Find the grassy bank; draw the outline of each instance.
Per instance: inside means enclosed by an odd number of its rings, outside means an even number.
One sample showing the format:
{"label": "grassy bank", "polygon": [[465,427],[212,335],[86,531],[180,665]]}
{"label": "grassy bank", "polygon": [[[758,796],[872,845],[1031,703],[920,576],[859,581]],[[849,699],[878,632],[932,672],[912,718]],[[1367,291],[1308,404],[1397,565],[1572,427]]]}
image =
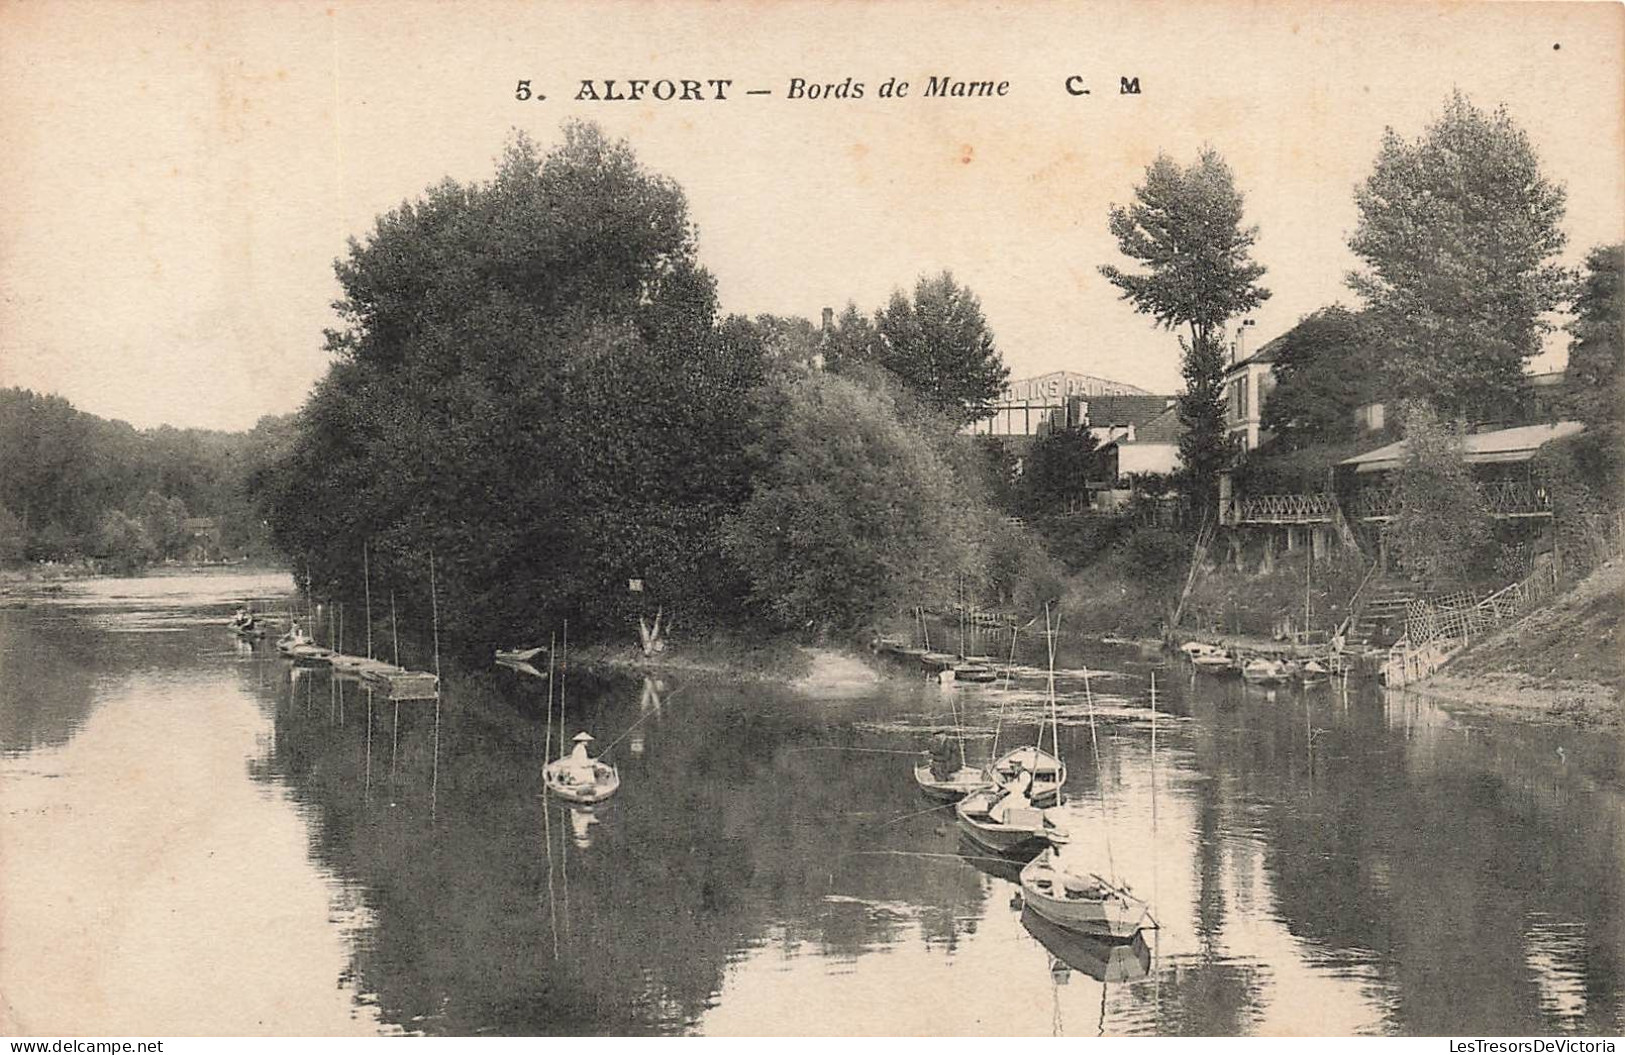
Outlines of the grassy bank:
{"label": "grassy bank", "polygon": [[1621,703],[1621,690],[1625,685],[1625,666],[1620,629],[1625,613],[1625,560],[1616,559],[1604,565],[1569,591],[1507,627],[1478,640],[1437,675],[1416,686],[1416,690],[1457,709],[1515,714],[1524,717],[1617,727],[1625,722],[1625,709]]}

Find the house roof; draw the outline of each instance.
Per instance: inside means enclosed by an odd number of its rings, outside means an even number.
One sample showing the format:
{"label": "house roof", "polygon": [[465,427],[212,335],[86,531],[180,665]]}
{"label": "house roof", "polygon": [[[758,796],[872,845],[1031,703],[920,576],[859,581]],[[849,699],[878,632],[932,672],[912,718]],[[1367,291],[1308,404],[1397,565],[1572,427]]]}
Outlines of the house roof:
{"label": "house roof", "polygon": [[1285,339],[1283,335],[1266,342],[1257,352],[1246,358],[1231,364],[1226,370],[1226,374],[1239,370],[1251,364],[1266,364],[1273,363],[1279,355]]}
{"label": "house roof", "polygon": [[1111,426],[1142,426],[1162,414],[1167,408],[1171,397],[1155,395],[1120,395],[1089,398],[1084,400],[1086,420],[1089,426],[1097,428]]}
{"label": "house roof", "polygon": [[[1464,460],[1470,464],[1527,461],[1546,443],[1578,434],[1585,428],[1581,422],[1564,421],[1553,423],[1530,425],[1473,434],[1463,437]],[[1369,452],[1346,459],[1339,464],[1353,467],[1358,474],[1396,469],[1403,463],[1408,449],[1405,441],[1401,440]]]}
{"label": "house roof", "polygon": [[1139,446],[1161,444],[1176,445],[1185,430],[1179,421],[1177,406],[1169,406],[1163,412],[1144,424],[1136,426],[1134,438],[1131,442],[1126,435],[1116,437],[1102,444],[1102,449],[1111,445],[1128,446]]}

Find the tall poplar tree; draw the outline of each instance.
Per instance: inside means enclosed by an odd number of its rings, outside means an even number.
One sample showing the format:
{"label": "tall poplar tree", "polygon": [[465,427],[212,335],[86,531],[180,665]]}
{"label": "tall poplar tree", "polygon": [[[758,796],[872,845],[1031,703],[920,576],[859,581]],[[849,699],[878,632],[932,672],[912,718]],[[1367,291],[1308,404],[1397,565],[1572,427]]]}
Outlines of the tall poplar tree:
{"label": "tall poplar tree", "polygon": [[1235,188],[1232,172],[1217,151],[1207,148],[1186,168],[1161,153],[1149,167],[1131,206],[1112,206],[1108,225],[1123,254],[1143,266],[1143,271],[1129,272],[1108,264],[1099,270],[1138,311],[1170,330],[1181,329],[1182,371],[1187,386],[1179,401],[1179,417],[1187,431],[1180,444],[1187,494],[1204,511],[1213,493],[1215,475],[1229,460],[1223,401],[1224,323],[1262,304],[1272,294],[1258,284],[1266,269],[1250,257],[1259,229],[1243,225],[1244,196]]}

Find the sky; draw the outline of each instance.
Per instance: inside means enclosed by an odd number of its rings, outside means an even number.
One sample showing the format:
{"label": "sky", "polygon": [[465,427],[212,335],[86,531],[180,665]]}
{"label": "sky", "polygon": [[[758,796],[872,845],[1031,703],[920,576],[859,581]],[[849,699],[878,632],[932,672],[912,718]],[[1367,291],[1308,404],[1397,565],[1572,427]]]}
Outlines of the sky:
{"label": "sky", "polygon": [[[1071,369],[1170,393],[1180,388],[1177,342],[1122,302],[1097,267],[1123,261],[1106,227],[1110,205],[1126,202],[1158,151],[1186,163],[1210,144],[1232,165],[1272,293],[1246,339],[1253,349],[1319,306],[1356,301],[1346,287],[1356,185],[1369,173],[1385,127],[1417,137],[1457,87],[1483,108],[1503,104],[1532,138],[1547,176],[1568,188],[1569,263],[1625,235],[1625,6],[1603,3],[949,3],[766,2],[664,3],[98,2],[0,3],[0,385],[61,394],[83,410],[135,424],[238,429],[299,407],[328,365],[322,330],[336,324],[333,262],[379,215],[444,178],[485,180],[513,129],[551,145],[566,118],[593,119],[686,190],[702,261],[715,275],[724,312],[818,315],[822,306],[874,308],[922,274],[949,269],[977,294],[1013,378]],[[581,80],[731,79],[724,101],[577,101]],[[1002,98],[923,98],[929,76],[1010,83]],[[839,84],[849,77],[866,86],[863,99],[787,99],[790,79]],[[878,98],[882,82],[909,81],[908,98]],[[1540,365],[1561,366],[1561,333]],[[1121,77],[1138,78],[1140,94],[1120,94]],[[532,81],[532,99],[515,99],[518,80]]]}

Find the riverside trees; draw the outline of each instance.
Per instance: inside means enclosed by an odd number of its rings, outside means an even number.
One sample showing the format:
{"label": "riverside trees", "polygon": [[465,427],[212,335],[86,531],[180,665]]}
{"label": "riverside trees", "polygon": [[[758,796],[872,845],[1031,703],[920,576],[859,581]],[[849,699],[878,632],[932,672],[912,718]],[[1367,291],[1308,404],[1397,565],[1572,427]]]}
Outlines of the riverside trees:
{"label": "riverside trees", "polygon": [[[924,531],[957,515],[925,428],[861,375],[838,380],[816,373],[817,337],[802,319],[719,317],[712,278],[696,261],[696,237],[680,187],[641,166],[629,147],[589,125],[566,125],[563,142],[545,155],[522,136],[511,142],[488,183],[445,182],[382,217],[339,263],[341,326],[327,337],[335,362],[301,414],[299,437],[258,480],[275,538],[325,592],[359,595],[362,541],[371,542],[372,570],[397,586],[424,588],[425,551],[437,554],[442,610],[466,640],[490,644],[569,620],[591,633],[624,629],[645,602],[662,604],[690,629],[766,613],[785,626],[856,624],[919,584],[902,573],[903,553],[920,562],[950,558]],[[921,333],[935,332],[938,318],[981,323],[974,297],[958,286],[943,286],[946,309],[917,322]],[[862,481],[843,501],[821,504],[821,487],[833,495]],[[894,571],[872,583],[864,576],[882,566]],[[827,531],[815,545],[794,532]],[[923,473],[916,495],[904,474]]]}
{"label": "riverside trees", "polygon": [[1458,91],[1449,98],[1440,117],[1415,141],[1405,141],[1391,128],[1386,131],[1373,172],[1355,193],[1361,219],[1349,245],[1366,267],[1349,275],[1349,284],[1366,302],[1365,316],[1383,353],[1383,369],[1390,387],[1421,398],[1443,415],[1474,421],[1505,419],[1515,408],[1525,364],[1550,326],[1542,317],[1563,301],[1566,274],[1554,259],[1564,246],[1565,191],[1545,178],[1529,139],[1503,108],[1487,114]]}

